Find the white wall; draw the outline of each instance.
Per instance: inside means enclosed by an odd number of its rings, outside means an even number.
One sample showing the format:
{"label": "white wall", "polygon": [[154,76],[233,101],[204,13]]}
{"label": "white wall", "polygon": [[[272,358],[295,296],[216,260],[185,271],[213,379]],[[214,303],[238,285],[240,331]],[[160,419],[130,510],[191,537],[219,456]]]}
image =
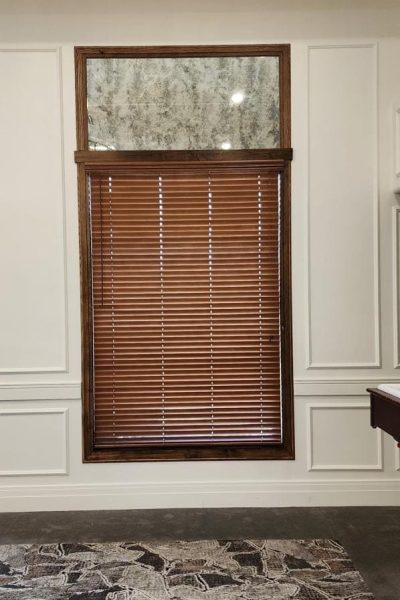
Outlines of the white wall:
{"label": "white wall", "polygon": [[[400,215],[393,189],[400,184],[400,112],[400,81],[398,69],[400,54],[400,4],[394,1],[260,0],[113,1],[0,1],[0,164],[2,169],[0,240],[0,511],[143,507],[400,504],[399,452],[391,438],[370,428],[366,387],[400,379],[399,251]],[[293,292],[296,461],[276,461],[101,464],[82,465],[81,459],[80,350],[78,225],[76,183],[73,45],[91,44],[266,43],[292,42],[293,204]]]}

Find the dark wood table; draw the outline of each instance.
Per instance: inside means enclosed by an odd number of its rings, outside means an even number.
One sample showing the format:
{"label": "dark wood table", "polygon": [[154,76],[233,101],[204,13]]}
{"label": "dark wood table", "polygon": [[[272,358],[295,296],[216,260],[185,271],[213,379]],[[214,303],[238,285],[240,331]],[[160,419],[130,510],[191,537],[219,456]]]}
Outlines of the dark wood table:
{"label": "dark wood table", "polygon": [[400,448],[400,398],[376,388],[366,390],[370,393],[371,411],[371,426],[375,428],[378,427],[393,436]]}

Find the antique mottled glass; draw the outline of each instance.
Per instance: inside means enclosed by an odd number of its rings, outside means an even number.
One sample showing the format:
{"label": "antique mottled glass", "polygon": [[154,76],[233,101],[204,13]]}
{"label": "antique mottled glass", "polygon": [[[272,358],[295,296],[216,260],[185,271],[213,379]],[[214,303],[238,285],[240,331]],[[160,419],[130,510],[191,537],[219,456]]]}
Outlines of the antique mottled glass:
{"label": "antique mottled glass", "polygon": [[87,60],[87,81],[89,150],[182,150],[275,148],[280,146],[279,76],[279,58],[272,56],[248,56],[244,57],[157,58],[96,58]]}

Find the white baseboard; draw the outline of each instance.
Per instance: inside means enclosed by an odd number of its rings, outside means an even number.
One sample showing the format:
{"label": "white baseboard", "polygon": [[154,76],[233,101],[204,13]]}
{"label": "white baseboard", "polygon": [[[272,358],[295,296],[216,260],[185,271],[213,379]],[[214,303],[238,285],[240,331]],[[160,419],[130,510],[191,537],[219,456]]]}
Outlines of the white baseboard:
{"label": "white baseboard", "polygon": [[74,484],[18,486],[0,486],[0,512],[126,509],[163,508],[260,507],[317,506],[400,506],[400,478],[392,479],[358,480],[282,481],[204,482],[188,482],[120,484]]}

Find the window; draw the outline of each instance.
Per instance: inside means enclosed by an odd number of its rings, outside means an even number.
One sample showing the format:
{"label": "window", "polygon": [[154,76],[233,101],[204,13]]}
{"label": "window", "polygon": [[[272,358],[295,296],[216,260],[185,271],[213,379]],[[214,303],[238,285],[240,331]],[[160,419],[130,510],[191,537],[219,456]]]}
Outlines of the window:
{"label": "window", "polygon": [[244,46],[240,47],[138,48],[76,48],[79,197],[80,203],[84,429],[84,460],[91,461],[239,459],[294,458],[290,283],[290,233],[289,50],[287,46]]}

